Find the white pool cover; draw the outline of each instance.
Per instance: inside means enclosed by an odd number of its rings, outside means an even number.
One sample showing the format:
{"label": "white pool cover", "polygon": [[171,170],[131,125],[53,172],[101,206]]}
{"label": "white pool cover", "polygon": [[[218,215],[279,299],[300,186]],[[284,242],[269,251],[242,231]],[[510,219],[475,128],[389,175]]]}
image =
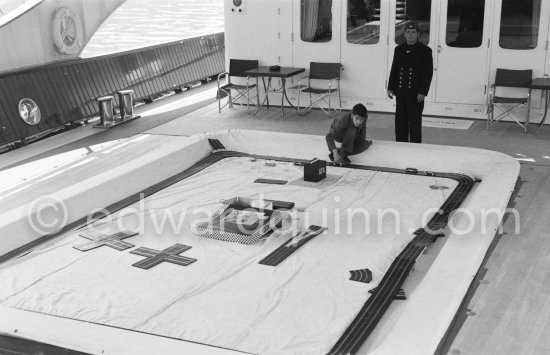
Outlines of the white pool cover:
{"label": "white pool cover", "polygon": [[[81,229],[66,230],[62,235],[21,257],[0,264],[0,306],[12,312],[26,312],[51,319],[76,320],[75,325],[92,324],[208,345],[245,352],[265,354],[319,354],[329,352],[355,317],[396,257],[415,236],[413,232],[423,227],[456,188],[457,180],[366,169],[327,167],[328,178],[321,183],[303,182],[303,167],[290,162],[255,157],[230,157],[215,162],[204,169]],[[243,197],[294,202],[294,208],[285,212],[281,229],[259,242],[249,245],[206,238],[193,233],[193,225],[214,213],[222,201],[234,197]],[[386,317],[390,319],[361,352],[405,352],[412,349],[389,335],[409,311],[401,306]],[[298,233],[312,225],[326,227],[327,231],[310,240],[276,266],[263,265],[258,262]],[[146,257],[131,253],[139,248],[161,251],[178,244],[190,247],[178,255],[194,260],[187,264],[181,265],[165,261],[146,269],[132,266]],[[78,234],[97,233],[109,236],[124,229],[139,233],[121,240],[126,247],[119,250],[105,245],[85,251],[74,248],[90,242]],[[372,167],[383,161],[376,143],[356,161]],[[215,135],[222,143],[237,149],[248,132]],[[350,280],[350,271],[363,269],[372,271],[372,281],[365,283]],[[285,180],[286,184],[254,183],[257,178]],[[295,158],[283,150],[270,152],[269,156]],[[444,323],[447,327],[458,306],[453,303]],[[433,319],[418,319],[419,328]],[[261,148],[253,148],[250,153],[265,154]],[[317,142],[319,138],[306,136],[305,141]],[[487,250],[491,237],[479,247]],[[467,283],[468,278],[457,277],[458,282]],[[423,311],[415,310],[416,317]],[[437,339],[426,344],[437,344]],[[477,259],[485,253],[481,250]]]}

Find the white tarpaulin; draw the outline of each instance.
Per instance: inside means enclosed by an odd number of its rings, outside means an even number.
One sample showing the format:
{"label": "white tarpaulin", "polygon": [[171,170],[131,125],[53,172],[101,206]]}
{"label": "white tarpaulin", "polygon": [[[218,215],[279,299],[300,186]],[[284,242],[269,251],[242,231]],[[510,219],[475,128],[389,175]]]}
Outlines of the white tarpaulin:
{"label": "white tarpaulin", "polygon": [[[304,168],[291,163],[241,158],[227,158],[183,181],[90,226],[104,234],[112,234],[122,229],[140,230],[140,234],[123,240],[136,246],[161,250],[178,243],[192,247],[181,255],[198,260],[188,266],[163,263],[145,271],[131,265],[144,257],[103,246],[83,253],[73,247],[89,242],[73,230],[52,244],[6,264],[0,270],[0,301],[4,306],[129,329],[255,353],[327,353],[355,316],[396,256],[414,236],[412,232],[423,226],[433,213],[428,210],[439,208],[457,184],[455,180],[375,171],[328,167],[328,173],[338,178],[327,187],[311,183],[311,187],[253,183],[258,177],[293,181],[302,179]],[[289,213],[282,231],[254,245],[246,245],[203,238],[190,232],[191,224],[217,208],[220,200],[234,196],[255,197],[295,202],[295,209]],[[291,237],[297,231],[312,225],[328,227],[327,233],[316,237],[277,266],[259,265],[259,261]],[[349,280],[351,270],[366,269],[373,271],[373,282],[363,283]]]}
{"label": "white tarpaulin", "polygon": [[[220,348],[202,347],[198,344],[258,353],[324,353],[332,347],[357,313],[396,256],[452,192],[457,183],[451,179],[367,170],[327,167],[327,179],[317,183],[301,181],[303,168],[287,162],[231,157],[218,162],[200,172],[79,230],[68,230],[29,253],[0,264],[0,331],[81,351],[109,354],[194,353],[219,353]],[[477,149],[375,141],[367,151],[351,158],[353,163],[377,167],[446,172],[467,172],[481,179],[461,206],[469,213],[453,221],[460,234],[448,229],[436,248],[418,261],[430,260],[427,267],[413,270],[403,286],[408,300],[393,302],[359,353],[380,354],[418,354],[433,353],[453,318],[493,238],[511,194],[519,169],[517,162],[503,154]],[[39,215],[30,207],[43,196],[54,196],[66,209],[66,223],[71,223],[179,173],[210,154],[211,148],[204,136],[139,135],[48,174],[30,180],[5,194],[0,212],[0,233],[5,239],[1,247],[2,255],[46,234],[28,223]],[[287,228],[255,244],[247,245],[200,237],[190,232],[193,223],[219,208],[220,201],[237,196],[295,202],[295,207],[282,222]],[[205,135],[219,140],[228,149],[251,154],[312,160],[327,153],[324,137],[266,132],[228,131]],[[327,231],[306,243],[276,267],[257,263],[310,224],[326,227]],[[130,253],[141,247],[161,251],[177,244],[190,246],[180,256],[197,260],[186,266],[163,262],[147,270],[132,266],[146,257]],[[78,235],[88,233],[93,228],[107,235],[133,228],[140,233],[120,241],[133,245],[123,251],[103,246],[84,252],[74,248],[92,242]],[[351,271],[369,269],[374,277],[370,284],[349,280]],[[257,178],[289,181],[283,185],[253,183]],[[485,210],[501,211],[482,219]]]}

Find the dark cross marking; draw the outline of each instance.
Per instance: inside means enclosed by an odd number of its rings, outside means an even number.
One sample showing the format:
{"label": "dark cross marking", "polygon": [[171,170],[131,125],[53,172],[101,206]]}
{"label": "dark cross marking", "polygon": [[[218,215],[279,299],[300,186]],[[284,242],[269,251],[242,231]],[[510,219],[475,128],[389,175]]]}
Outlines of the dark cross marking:
{"label": "dark cross marking", "polygon": [[179,265],[186,266],[196,261],[195,259],[177,255],[191,248],[190,246],[184,245],[179,243],[160,251],[144,247],[137,248],[129,253],[147,257],[147,258],[132,265],[133,266],[144,269],[149,269],[163,262],[170,262]]}
{"label": "dark cross marking", "polygon": [[78,250],[83,251],[87,251],[103,246],[107,246],[115,249],[121,251],[135,246],[130,243],[121,240],[138,234],[137,232],[125,231],[118,232],[110,235],[98,233],[93,231],[87,231],[79,234],[79,236],[83,237],[92,241],[79,245],[73,247]]}
{"label": "dark cross marking", "polygon": [[270,254],[260,261],[259,264],[267,265],[272,266],[276,266],[286,259],[289,256],[310,240],[312,239],[327,229],[319,226],[311,225],[307,230],[298,234],[292,238],[288,240],[282,245],[275,250]]}
{"label": "dark cross marking", "polygon": [[372,279],[372,272],[368,269],[360,269],[358,270],[351,270],[350,273],[350,280],[364,283],[368,283],[373,280]]}

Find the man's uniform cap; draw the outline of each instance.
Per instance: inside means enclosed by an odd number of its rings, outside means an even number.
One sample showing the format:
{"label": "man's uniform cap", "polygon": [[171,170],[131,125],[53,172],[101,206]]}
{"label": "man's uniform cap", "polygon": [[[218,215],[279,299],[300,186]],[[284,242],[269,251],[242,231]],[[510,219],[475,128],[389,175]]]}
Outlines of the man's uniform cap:
{"label": "man's uniform cap", "polygon": [[418,23],[414,21],[410,21],[406,24],[405,29],[405,31],[411,29],[413,29],[419,32],[420,32],[420,27]]}

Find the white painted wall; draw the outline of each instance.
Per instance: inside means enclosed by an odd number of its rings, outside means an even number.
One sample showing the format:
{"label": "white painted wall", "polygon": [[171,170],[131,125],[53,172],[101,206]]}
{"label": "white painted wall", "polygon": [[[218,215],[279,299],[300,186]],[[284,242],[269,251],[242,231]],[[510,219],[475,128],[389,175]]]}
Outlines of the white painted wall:
{"label": "white painted wall", "polygon": [[[310,61],[341,62],[344,66],[341,85],[344,105],[348,109],[358,102],[363,102],[371,111],[394,112],[394,101],[385,97],[385,90],[395,46],[394,40],[396,0],[381,0],[381,39],[377,45],[355,45],[347,43],[346,28],[347,0],[333,0],[333,39],[327,43],[308,43],[300,39],[300,0],[243,0],[241,7],[244,11],[238,14],[232,12],[233,0],[225,0],[226,42],[227,58],[259,59],[261,64],[308,67]],[[485,118],[489,86],[494,79],[496,68],[521,69],[532,68],[534,78],[550,74],[550,60],[547,47],[550,23],[550,1],[542,1],[538,46],[530,50],[507,50],[499,47],[501,0],[486,0],[482,46],[475,48],[454,48],[445,44],[447,0],[433,0],[429,47],[433,49],[435,73],[424,113],[431,115],[477,118]],[[541,92],[533,91],[531,119],[537,122],[542,115]],[[289,87],[297,83],[288,80]]]}

